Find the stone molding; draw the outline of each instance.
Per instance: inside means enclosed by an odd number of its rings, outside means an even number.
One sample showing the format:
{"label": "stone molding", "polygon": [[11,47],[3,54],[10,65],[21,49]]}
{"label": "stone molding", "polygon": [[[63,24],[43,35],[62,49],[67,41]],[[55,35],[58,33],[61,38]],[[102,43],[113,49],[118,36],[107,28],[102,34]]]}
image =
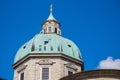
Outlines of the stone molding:
{"label": "stone molding", "polygon": [[37,64],[42,65],[52,65],[56,62],[51,61],[53,60],[47,59],[43,59],[38,62],[37,63]]}
{"label": "stone molding", "polygon": [[18,73],[24,70],[27,66],[28,65],[20,65],[22,66],[18,67],[17,71]]}
{"label": "stone molding", "polygon": [[73,64],[72,63],[69,63],[65,64],[65,66],[74,70],[77,71],[77,67]]}

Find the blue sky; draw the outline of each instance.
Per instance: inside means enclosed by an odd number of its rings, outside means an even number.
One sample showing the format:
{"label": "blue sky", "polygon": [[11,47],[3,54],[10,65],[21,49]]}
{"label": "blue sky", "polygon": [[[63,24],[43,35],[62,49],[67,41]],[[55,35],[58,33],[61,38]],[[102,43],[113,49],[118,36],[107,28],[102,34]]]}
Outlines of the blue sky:
{"label": "blue sky", "polygon": [[119,59],[120,57],[120,0],[0,0],[0,52],[0,77],[10,80],[13,80],[13,71],[12,66],[14,59],[14,57],[16,53],[20,46],[32,38],[36,34],[40,32],[42,27],[41,26],[42,22],[48,18],[49,14],[49,7],[52,2],[53,6],[53,14],[56,19],[61,23],[62,36],[70,39],[75,42],[80,49],[81,51],[85,66],[85,70],[89,70],[94,69],[98,66],[100,61],[105,59],[110,56],[114,58],[115,59]]}

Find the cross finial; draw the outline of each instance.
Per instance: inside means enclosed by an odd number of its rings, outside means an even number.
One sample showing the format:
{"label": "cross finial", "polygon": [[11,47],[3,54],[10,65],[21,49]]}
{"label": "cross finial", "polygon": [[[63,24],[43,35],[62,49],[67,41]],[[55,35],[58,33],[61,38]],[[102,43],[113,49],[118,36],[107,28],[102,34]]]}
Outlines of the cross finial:
{"label": "cross finial", "polygon": [[52,3],[50,6],[50,11],[52,14]]}

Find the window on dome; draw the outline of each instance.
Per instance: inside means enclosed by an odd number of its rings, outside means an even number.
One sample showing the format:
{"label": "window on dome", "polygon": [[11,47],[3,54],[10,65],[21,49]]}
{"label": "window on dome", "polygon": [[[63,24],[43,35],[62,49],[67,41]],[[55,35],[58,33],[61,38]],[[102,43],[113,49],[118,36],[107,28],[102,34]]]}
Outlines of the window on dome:
{"label": "window on dome", "polygon": [[45,26],[44,31],[45,34],[47,30],[47,29]]}
{"label": "window on dome", "polygon": [[57,28],[55,28],[55,33],[57,33]]}
{"label": "window on dome", "polygon": [[23,49],[27,48],[26,47],[26,46],[27,45],[23,46]]}
{"label": "window on dome", "polygon": [[42,45],[39,45],[39,47],[42,47]]}
{"label": "window on dome", "polygon": [[35,47],[33,43],[31,50],[32,51],[36,50],[35,49]]}
{"label": "window on dome", "polygon": [[42,47],[41,49],[42,45],[39,45],[39,51],[43,50],[42,49]]}
{"label": "window on dome", "polygon": [[78,53],[80,59],[82,59],[80,55],[80,53]]}
{"label": "window on dome", "polygon": [[71,47],[71,45],[68,45],[68,47]]}
{"label": "window on dome", "polygon": [[60,47],[58,47],[58,51],[60,51]]}
{"label": "window on dome", "polygon": [[46,51],[46,46],[44,46],[44,50]]}
{"label": "window on dome", "polygon": [[48,27],[48,32],[51,32],[51,27]]}
{"label": "window on dome", "polygon": [[51,51],[53,51],[53,47],[51,45]]}
{"label": "window on dome", "polygon": [[43,49],[39,48],[39,52],[40,51]]}
{"label": "window on dome", "polygon": [[61,47],[61,51],[63,51],[62,46]]}
{"label": "window on dome", "polygon": [[45,46],[48,42],[49,41],[44,41]]}

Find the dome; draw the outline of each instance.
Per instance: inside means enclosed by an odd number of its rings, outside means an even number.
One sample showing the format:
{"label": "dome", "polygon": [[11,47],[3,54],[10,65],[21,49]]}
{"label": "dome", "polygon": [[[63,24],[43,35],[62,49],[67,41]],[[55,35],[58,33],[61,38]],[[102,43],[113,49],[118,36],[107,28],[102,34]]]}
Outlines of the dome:
{"label": "dome", "polygon": [[62,34],[61,35],[60,23],[53,17],[52,12],[52,4],[50,7],[50,14],[46,21],[42,24],[42,29],[41,33],[37,34],[30,40],[20,47],[20,48],[17,53],[15,57],[14,62],[15,63],[23,58],[27,55],[32,53],[33,54],[58,54],[58,53],[63,54],[72,58],[82,61],[82,59],[81,54],[79,49],[72,41],[61,36]]}
{"label": "dome", "polygon": [[56,34],[42,34],[40,33],[36,35],[30,40],[20,47],[20,48],[17,53],[15,57],[14,62],[15,63],[20,60],[27,55],[31,53],[33,54],[36,53],[34,54],[39,54],[43,53],[41,54],[45,53],[43,54],[47,53],[51,54],[52,52],[52,54],[61,53],[65,55],[81,61],[82,61],[82,59],[81,54],[79,49],[72,41],[61,36]]}

